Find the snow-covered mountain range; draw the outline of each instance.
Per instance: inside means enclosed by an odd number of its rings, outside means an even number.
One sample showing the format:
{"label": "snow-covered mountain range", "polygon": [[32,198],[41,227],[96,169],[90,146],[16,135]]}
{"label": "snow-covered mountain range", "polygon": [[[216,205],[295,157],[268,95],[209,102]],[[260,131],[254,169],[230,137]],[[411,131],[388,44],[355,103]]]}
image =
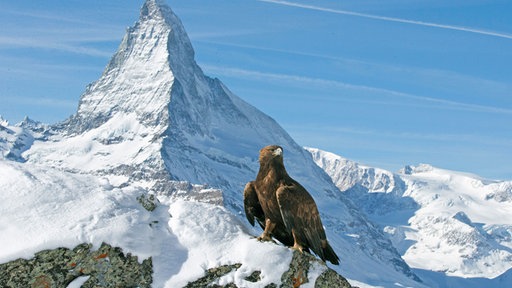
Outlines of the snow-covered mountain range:
{"label": "snow-covered mountain range", "polygon": [[[495,181],[483,179],[475,175],[436,168],[429,165],[407,166],[396,173],[364,166],[334,154],[312,148],[308,148],[317,164],[325,170],[339,189],[351,199],[363,212],[387,234],[404,259],[418,274],[438,278],[443,278],[442,282],[449,283],[448,287],[506,287],[511,284],[512,250],[512,181]],[[437,275],[425,271],[439,272]]]}
{"label": "snow-covered mountain range", "polygon": [[[491,278],[498,277],[502,283],[511,283],[502,275],[511,267],[511,232],[510,220],[511,183],[471,182],[471,177],[427,167],[409,167],[400,174],[364,167],[318,150],[304,150],[271,118],[233,94],[220,80],[206,77],[194,59],[194,51],[180,20],[162,0],[148,0],[143,4],[138,22],[128,30],[119,48],[97,81],[89,85],[81,97],[77,112],[68,119],[55,125],[43,124],[27,119],[16,126],[0,119],[0,248],[0,264],[20,257],[30,257],[39,250],[60,247],[73,247],[84,242],[98,246],[104,241],[143,258],[153,257],[154,287],[180,287],[201,276],[206,268],[241,262],[243,267],[218,281],[222,285],[232,282],[241,287],[262,287],[270,283],[278,283],[291,258],[290,249],[273,244],[259,242],[251,237],[261,232],[249,226],[243,213],[242,191],[245,183],[256,178],[259,149],[269,144],[280,144],[284,149],[285,164],[290,175],[304,185],[315,198],[330,242],[341,260],[341,265],[332,268],[359,287],[446,287],[436,275],[429,275],[426,271],[443,271],[446,276]],[[153,212],[146,211],[136,200],[142,195],[154,195],[160,201]],[[262,270],[262,280],[257,283],[246,282],[245,277],[256,269]],[[493,214],[481,215],[475,205],[486,205]]]}

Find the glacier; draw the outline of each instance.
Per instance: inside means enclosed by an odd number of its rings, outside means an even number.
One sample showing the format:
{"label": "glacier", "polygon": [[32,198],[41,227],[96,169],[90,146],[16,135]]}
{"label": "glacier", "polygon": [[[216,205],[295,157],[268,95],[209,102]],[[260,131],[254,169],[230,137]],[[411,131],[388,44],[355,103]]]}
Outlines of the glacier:
{"label": "glacier", "polygon": [[[399,175],[375,168],[367,169],[347,160],[335,168],[317,165],[326,154],[317,155],[297,144],[277,122],[231,92],[220,80],[206,76],[195,61],[193,47],[180,20],[163,0],[147,0],[142,7],[139,20],[128,29],[118,48],[98,80],[87,86],[79,101],[76,113],[60,123],[49,125],[27,119],[15,126],[2,119],[0,123],[0,220],[0,263],[23,257],[32,257],[38,250],[73,246],[87,241],[97,247],[104,241],[143,258],[153,257],[154,287],[179,287],[198,278],[209,267],[240,262],[243,267],[219,280],[218,285],[232,283],[244,287],[259,287],[264,284],[278,283],[292,256],[289,248],[269,243],[259,243],[252,236],[261,232],[248,224],[243,213],[242,192],[246,182],[254,179],[258,170],[258,150],[269,144],[280,144],[284,149],[284,161],[290,175],[306,187],[318,205],[328,238],[341,260],[341,266],[328,265],[358,287],[447,287],[439,276],[427,272],[444,270],[447,276],[493,277],[508,269],[507,250],[500,247],[510,247],[510,225],[496,221],[483,226],[481,215],[455,208],[448,213],[424,210],[450,225],[453,231],[463,227],[462,235],[474,235],[478,245],[484,230],[493,239],[494,255],[476,249],[451,254],[453,261],[446,268],[433,261],[421,261],[429,255],[421,245],[436,244],[431,241],[417,241],[419,237],[436,236],[423,227],[422,216],[413,224],[406,223],[422,206],[421,197],[431,197],[442,187],[435,179],[417,178],[422,167],[411,167]],[[481,203],[498,203],[493,208],[504,208],[510,201],[510,185],[482,181],[481,186],[496,185],[502,189],[489,189]],[[461,253],[480,256],[482,267],[467,271],[462,269],[465,264],[456,262]],[[158,200],[156,211],[148,212],[135,200],[142,195],[154,195]],[[262,282],[255,284],[243,279],[255,269],[262,269]],[[437,245],[452,250],[451,241],[461,241],[455,236]],[[411,183],[430,188],[431,194],[424,194]],[[497,264],[486,271],[482,268],[492,260]],[[456,207],[461,207],[458,198],[452,195]],[[394,211],[401,217],[388,216]]]}

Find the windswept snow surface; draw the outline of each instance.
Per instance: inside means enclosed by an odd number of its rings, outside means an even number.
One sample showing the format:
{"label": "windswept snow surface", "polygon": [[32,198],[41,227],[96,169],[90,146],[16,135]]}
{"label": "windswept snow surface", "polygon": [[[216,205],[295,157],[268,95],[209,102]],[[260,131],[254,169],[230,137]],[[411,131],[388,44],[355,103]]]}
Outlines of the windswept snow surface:
{"label": "windswept snow surface", "polygon": [[[137,202],[136,197],[148,192],[138,187],[116,187],[110,184],[107,179],[89,175],[68,173],[50,168],[18,163],[10,161],[0,161],[0,200],[1,204],[0,209],[0,228],[1,232],[0,243],[0,262],[3,263],[20,257],[31,258],[35,252],[45,249],[53,249],[59,247],[72,248],[81,243],[91,243],[98,249],[103,241],[119,247],[144,259],[152,256],[156,263],[181,263],[180,245],[176,245],[175,237],[169,232],[166,224],[168,220],[168,209],[160,207],[158,211],[151,213],[147,211]],[[175,268],[160,265],[156,265],[157,275],[171,274]],[[158,224],[149,226],[157,220]]]}
{"label": "windswept snow surface", "polygon": [[[187,283],[187,279],[196,279],[202,277],[207,268],[228,264],[243,263],[242,267],[221,278],[217,284],[224,285],[233,282],[240,287],[261,287],[273,283],[279,283],[281,275],[287,270],[292,255],[291,250],[271,243],[261,243],[245,231],[238,218],[219,206],[195,202],[189,202],[180,200],[170,205],[170,210],[173,214],[169,222],[169,226],[178,239],[179,243],[189,252],[178,273],[166,282],[167,287],[184,287]],[[261,270],[263,277],[262,281],[257,283],[251,283],[243,279],[256,270]]]}
{"label": "windswept snow surface", "polygon": [[[270,243],[261,243],[248,234],[238,218],[222,207],[210,204],[180,200],[173,200],[163,195],[159,196],[161,203],[155,211],[149,213],[136,201],[136,197],[148,192],[138,187],[114,187],[106,179],[88,175],[67,173],[49,168],[0,160],[0,215],[0,248],[0,264],[20,257],[31,258],[37,251],[59,247],[72,248],[81,243],[92,243],[97,249],[103,241],[118,247],[139,257],[139,261],[152,256],[155,271],[153,287],[183,287],[189,282],[203,276],[206,269],[226,264],[243,263],[241,268],[223,277],[218,284],[234,283],[244,287],[258,287],[263,284],[279,283],[281,274],[287,270],[292,250]],[[243,280],[255,270],[262,270],[263,279],[257,284]]]}
{"label": "windswept snow surface", "polygon": [[161,141],[155,141],[154,135],[159,133],[158,127],[149,127],[141,124],[137,119],[137,115],[133,113],[124,114],[118,113],[101,126],[97,128],[89,130],[81,134],[61,138],[56,141],[49,141],[45,142],[41,141],[34,143],[34,147],[24,155],[31,162],[41,162],[46,165],[68,170],[85,172],[108,171],[127,163],[135,165],[139,165],[159,151],[161,147]]}
{"label": "windswept snow surface", "polygon": [[436,168],[429,165],[407,166],[398,173],[393,173],[380,169],[363,166],[334,154],[311,148],[307,148],[313,156],[314,161],[327,172],[338,187],[362,209],[374,222],[379,224],[409,265],[425,278],[436,278],[434,282],[441,287],[478,287],[484,283],[496,287],[510,287],[512,283],[509,275],[512,269],[512,181],[496,181],[483,179],[475,175]]}

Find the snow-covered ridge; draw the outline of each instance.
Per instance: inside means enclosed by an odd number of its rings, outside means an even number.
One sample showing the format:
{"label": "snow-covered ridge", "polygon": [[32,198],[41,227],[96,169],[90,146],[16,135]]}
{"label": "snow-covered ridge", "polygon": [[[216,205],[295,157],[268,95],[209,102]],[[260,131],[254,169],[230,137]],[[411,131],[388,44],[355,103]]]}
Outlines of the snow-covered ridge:
{"label": "snow-covered ridge", "polygon": [[34,141],[34,139],[42,139],[49,133],[47,125],[34,121],[27,117],[21,122],[13,126],[11,126],[7,120],[4,120],[0,115],[0,159],[4,158],[22,162],[26,160],[22,157],[22,153],[30,148]]}
{"label": "snow-covered ridge", "polygon": [[[414,268],[441,272],[448,276],[461,277],[480,277],[492,279],[501,275],[507,279],[506,273],[512,269],[512,214],[511,205],[512,181],[496,181],[483,179],[475,175],[441,169],[425,164],[417,166],[408,166],[396,173],[363,166],[334,154],[315,149],[308,148],[317,164],[325,170],[340,189],[360,207],[387,233],[395,246],[402,254],[407,263]],[[496,280],[500,287],[505,287],[510,282]]]}
{"label": "snow-covered ridge", "polygon": [[360,185],[372,192],[396,193],[400,193],[401,184],[399,178],[396,178],[394,174],[382,169],[364,166],[352,161],[338,156],[332,153],[313,148],[306,147],[305,149],[311,153],[314,161],[330,175],[336,185],[342,192],[352,188],[356,185]]}

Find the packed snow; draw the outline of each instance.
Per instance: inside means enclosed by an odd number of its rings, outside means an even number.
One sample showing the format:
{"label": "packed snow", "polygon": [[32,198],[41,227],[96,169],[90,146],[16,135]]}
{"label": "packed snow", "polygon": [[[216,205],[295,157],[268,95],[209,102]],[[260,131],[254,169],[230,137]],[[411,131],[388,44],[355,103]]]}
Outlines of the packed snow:
{"label": "packed snow", "polygon": [[123,164],[129,163],[140,164],[161,148],[161,141],[155,141],[154,135],[159,133],[158,128],[148,127],[140,124],[135,113],[127,114],[116,114],[103,125],[97,128],[78,135],[74,135],[54,141],[38,141],[23,155],[31,162],[43,163],[49,166],[64,168],[68,170],[88,172],[113,169]]}
{"label": "packed snow", "polygon": [[[111,185],[104,179],[88,175],[67,173],[49,168],[0,160],[0,203],[0,230],[2,235],[0,242],[0,263],[22,258],[31,258],[37,251],[59,247],[72,248],[81,243],[92,243],[96,249],[104,242],[121,247],[126,251],[138,256],[140,261],[149,257],[153,257],[154,273],[154,287],[183,287],[189,282],[203,276],[206,269],[226,264],[243,263],[241,268],[222,278],[220,284],[231,282],[244,287],[257,287],[262,284],[279,283],[281,275],[286,271],[292,254],[290,249],[270,243],[260,243],[244,228],[239,219],[221,206],[191,201],[173,200],[163,195],[159,195],[160,203],[155,211],[149,213],[137,202],[136,197],[148,192],[138,187],[118,187]],[[258,284],[243,280],[255,270],[261,270],[263,277]]]}

